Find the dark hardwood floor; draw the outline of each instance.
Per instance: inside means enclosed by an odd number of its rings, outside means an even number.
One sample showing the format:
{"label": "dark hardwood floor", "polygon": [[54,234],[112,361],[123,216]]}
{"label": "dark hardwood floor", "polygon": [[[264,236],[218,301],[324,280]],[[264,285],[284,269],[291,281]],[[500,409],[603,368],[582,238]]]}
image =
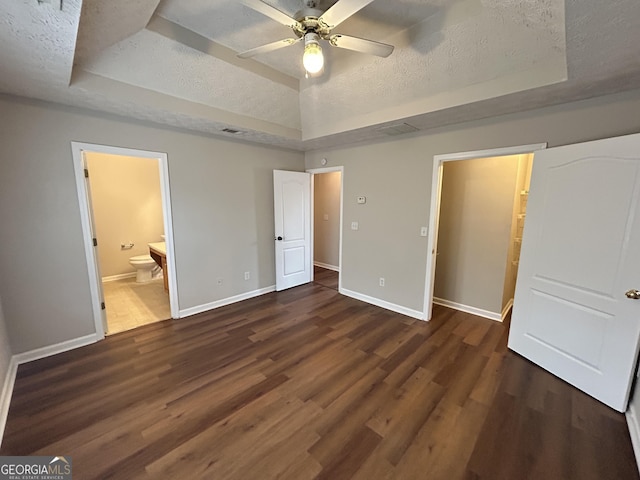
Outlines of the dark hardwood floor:
{"label": "dark hardwood floor", "polygon": [[339,278],[339,273],[325,268],[314,265],[314,282],[320,285],[336,290],[338,290]]}
{"label": "dark hardwood floor", "polygon": [[161,322],[109,337],[100,343],[20,366],[1,450],[1,455],[65,455],[73,458],[74,478],[81,479],[332,479],[508,479],[638,479],[638,475],[624,416],[613,411],[506,349],[507,326],[438,306],[428,324],[344,297],[327,287],[311,284],[282,292],[269,294],[182,320]]}

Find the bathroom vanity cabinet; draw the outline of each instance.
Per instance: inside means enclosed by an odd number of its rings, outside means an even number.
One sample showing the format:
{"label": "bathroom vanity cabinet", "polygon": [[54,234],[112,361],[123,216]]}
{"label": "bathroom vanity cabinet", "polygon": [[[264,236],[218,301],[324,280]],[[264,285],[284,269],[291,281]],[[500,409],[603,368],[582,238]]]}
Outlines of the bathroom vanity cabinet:
{"label": "bathroom vanity cabinet", "polygon": [[156,242],[154,243],[150,243],[148,244],[150,255],[154,260],[162,269],[163,275],[164,289],[168,294],[168,275],[167,271],[166,248],[166,242]]}

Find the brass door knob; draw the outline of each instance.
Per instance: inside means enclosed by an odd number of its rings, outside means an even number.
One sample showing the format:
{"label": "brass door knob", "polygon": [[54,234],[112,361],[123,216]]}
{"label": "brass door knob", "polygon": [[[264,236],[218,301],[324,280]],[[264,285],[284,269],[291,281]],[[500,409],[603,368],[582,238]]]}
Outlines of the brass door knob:
{"label": "brass door knob", "polygon": [[640,299],[640,291],[635,289],[632,289],[625,292],[626,297],[630,299],[634,299],[636,300]]}

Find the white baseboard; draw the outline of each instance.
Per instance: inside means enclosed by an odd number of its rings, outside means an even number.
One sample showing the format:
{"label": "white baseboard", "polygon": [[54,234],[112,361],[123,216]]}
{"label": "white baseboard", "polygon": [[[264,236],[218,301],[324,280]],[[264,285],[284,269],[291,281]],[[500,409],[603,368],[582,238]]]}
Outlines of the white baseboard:
{"label": "white baseboard", "polygon": [[96,333],[88,335],[56,344],[29,351],[14,355],[13,357],[16,361],[18,365],[54,355],[94,343],[101,339]]}
{"label": "white baseboard", "polygon": [[320,262],[318,262],[314,261],[314,265],[319,267],[334,271],[339,272],[340,272],[340,268],[337,266],[332,265]]}
{"label": "white baseboard", "polygon": [[388,302],[380,299],[356,292],[341,288],[339,293],[352,298],[398,313],[421,320],[424,320],[424,313],[420,311],[415,310]]}
{"label": "white baseboard", "polygon": [[14,387],[18,364],[14,355],[10,361],[4,380],[2,390],[0,394],[0,445],[1,445],[8,415],[9,408]]}
{"label": "white baseboard", "polygon": [[108,282],[120,280],[129,278],[136,277],[136,272],[131,272],[127,273],[115,275],[110,276],[102,277],[101,281],[104,282]]}
{"label": "white baseboard", "polygon": [[466,305],[435,297],[433,299],[433,303],[450,308],[493,320],[498,321],[502,321],[502,317],[501,313],[493,312]]}
{"label": "white baseboard", "polygon": [[512,297],[507,303],[503,309],[501,316],[501,321],[504,321],[509,312],[513,306],[514,300]]}
{"label": "white baseboard", "polygon": [[276,287],[274,285],[264,288],[244,293],[231,297],[185,309],[179,311],[179,318],[181,318],[193,315],[218,308],[224,306],[241,301],[263,295],[275,291]]}
{"label": "white baseboard", "polygon": [[637,465],[640,471],[640,425],[638,422],[638,416],[633,404],[629,404],[629,408],[625,414],[632,444]]}

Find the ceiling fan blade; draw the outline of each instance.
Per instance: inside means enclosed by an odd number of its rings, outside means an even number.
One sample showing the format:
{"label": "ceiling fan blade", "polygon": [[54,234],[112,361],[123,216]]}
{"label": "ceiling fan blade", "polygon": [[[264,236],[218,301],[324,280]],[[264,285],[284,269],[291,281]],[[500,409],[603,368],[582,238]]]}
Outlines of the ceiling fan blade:
{"label": "ceiling fan blade", "polygon": [[363,53],[374,55],[381,57],[387,57],[394,51],[394,46],[382,43],[350,36],[338,34],[330,35],[329,41],[332,46],[351,50]]}
{"label": "ceiling fan blade", "polygon": [[301,38],[287,38],[251,49],[240,53],[236,55],[240,58],[250,58],[256,55],[266,53],[280,49],[294,44],[303,39]]}
{"label": "ceiling fan blade", "polygon": [[332,29],[333,28],[364,7],[375,0],[338,0],[335,4],[319,17],[319,19]]}
{"label": "ceiling fan blade", "polygon": [[301,26],[300,23],[288,15],[273,7],[271,5],[267,4],[260,0],[241,0],[243,4],[256,11],[284,25],[292,28],[296,26]]}

